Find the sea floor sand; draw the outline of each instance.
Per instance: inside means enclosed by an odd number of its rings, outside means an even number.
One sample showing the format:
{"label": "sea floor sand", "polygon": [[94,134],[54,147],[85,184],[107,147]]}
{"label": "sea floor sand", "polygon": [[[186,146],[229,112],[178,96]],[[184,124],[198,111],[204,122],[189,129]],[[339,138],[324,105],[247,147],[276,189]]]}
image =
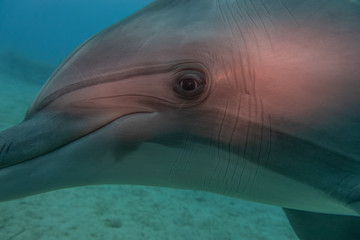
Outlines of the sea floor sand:
{"label": "sea floor sand", "polygon": [[[297,240],[285,216],[280,208],[204,192],[190,191],[151,187],[110,185],[90,186],[56,191],[7,202],[0,203],[0,240],[60,240],[64,239],[85,240],[187,240],[191,239],[203,240]],[[21,121],[29,105],[36,95],[41,86],[28,84],[4,73],[0,73],[0,131]]]}

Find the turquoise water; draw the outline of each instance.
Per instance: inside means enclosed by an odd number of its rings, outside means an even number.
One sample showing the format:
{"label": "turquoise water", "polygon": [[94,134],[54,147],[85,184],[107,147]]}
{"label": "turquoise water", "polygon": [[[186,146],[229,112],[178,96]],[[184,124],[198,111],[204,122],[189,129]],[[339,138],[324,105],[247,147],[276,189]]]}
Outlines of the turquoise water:
{"label": "turquoise water", "polygon": [[17,52],[37,60],[56,66],[75,48],[85,40],[101,30],[131,14],[151,1],[152,0],[138,0],[128,1],[122,0],[88,1],[84,0],[68,1],[25,0],[19,0],[15,1],[7,0],[0,0],[0,51],[12,51]]}
{"label": "turquoise water", "polygon": [[[282,211],[278,208],[208,193],[151,187],[104,185],[61,190],[7,202],[0,203],[0,240],[10,240],[93,239],[125,239],[130,240],[151,239],[155,240],[170,239],[179,240],[188,239],[227,240],[287,240],[296,239]],[[0,131],[21,121],[28,107],[47,78],[55,68],[75,47],[95,33],[132,13],[151,1],[117,1],[105,0],[100,2],[80,0],[70,1],[20,0],[16,1],[2,0],[0,6]]]}

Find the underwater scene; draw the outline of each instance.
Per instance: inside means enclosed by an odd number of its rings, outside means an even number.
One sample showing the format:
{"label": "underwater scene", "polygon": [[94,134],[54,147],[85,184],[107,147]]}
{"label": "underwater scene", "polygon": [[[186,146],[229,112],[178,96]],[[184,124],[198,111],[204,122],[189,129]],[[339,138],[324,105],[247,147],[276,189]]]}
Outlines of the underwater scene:
{"label": "underwater scene", "polygon": [[[164,240],[170,239],[179,240],[189,239],[238,240],[272,239],[280,240],[296,239],[284,214],[280,208],[268,206],[205,192],[178,190],[166,188],[118,185],[99,185],[60,190],[12,201],[0,203],[0,240],[11,240],[91,239]],[[113,24],[151,2],[146,0],[67,1],[24,0],[14,1],[4,0],[0,2],[0,128],[4,130],[22,121],[28,108],[47,79],[59,64],[79,45],[94,34]]]}
{"label": "underwater scene", "polygon": [[[75,0],[71,1],[25,0],[0,0],[0,240],[104,240],[299,240],[281,207],[333,214],[358,216],[359,209],[351,204],[357,196],[356,170],[360,170],[357,132],[345,131],[359,126],[360,113],[358,109],[349,114],[350,107],[360,99],[360,85],[352,80],[359,70],[353,67],[360,63],[360,27],[338,20],[354,31],[339,40],[353,46],[351,51],[336,42],[337,33],[330,32],[331,41],[303,27],[293,35],[279,34],[278,29],[287,29],[287,24],[298,27],[315,13],[304,14],[306,8],[296,0],[288,6],[282,1],[213,0],[157,0]],[[344,1],[352,7],[334,7],[341,0],[331,1],[303,1],[327,17],[316,19],[311,26],[328,21],[339,8],[349,12],[348,19],[360,20],[360,4],[358,0]],[[338,60],[331,60],[339,52],[346,54],[346,78],[351,84],[334,87],[322,87],[326,80],[342,73]],[[270,80],[284,78],[300,82],[274,95],[267,93]],[[264,72],[256,72],[251,65],[280,60],[289,52],[295,56],[286,67],[271,63]],[[334,240],[356,240],[359,232],[343,233],[343,229],[334,227]],[[246,53],[250,48],[266,52],[260,61],[251,55],[232,54],[237,51]],[[274,57],[269,55],[278,50],[273,41],[278,41],[284,55]],[[299,66],[309,69],[303,75],[312,83],[302,82]],[[322,240],[331,238],[309,238],[309,230],[304,230],[303,240]],[[317,40],[303,45],[299,42],[312,35]],[[331,227],[343,223],[337,219],[321,226]],[[308,64],[308,58],[316,61],[321,72],[315,72],[314,64]],[[330,123],[339,128],[332,132],[327,130]],[[288,83],[279,79],[274,89]],[[333,108],[325,104],[331,100],[337,101]],[[270,71],[276,72],[273,78],[266,79]],[[319,85],[314,84],[313,76],[320,78]],[[323,2],[334,2],[327,10]],[[319,127],[322,118],[331,120]],[[334,111],[345,118],[330,116]],[[287,106],[283,96],[292,98]],[[345,99],[343,91],[352,87]],[[290,39],[282,42],[277,34]],[[236,12],[244,10],[245,14],[237,17]],[[324,109],[318,116],[313,109]],[[145,83],[145,76],[150,76],[152,80]],[[260,100],[263,91],[266,102]],[[312,96],[324,92],[318,99]],[[277,112],[270,115],[264,109]],[[320,229],[314,235],[323,236]],[[327,33],[328,27],[318,28]],[[310,94],[299,93],[299,88]],[[273,14],[280,17],[272,21]],[[209,65],[202,64],[210,58]],[[161,110],[153,111],[154,106]]]}

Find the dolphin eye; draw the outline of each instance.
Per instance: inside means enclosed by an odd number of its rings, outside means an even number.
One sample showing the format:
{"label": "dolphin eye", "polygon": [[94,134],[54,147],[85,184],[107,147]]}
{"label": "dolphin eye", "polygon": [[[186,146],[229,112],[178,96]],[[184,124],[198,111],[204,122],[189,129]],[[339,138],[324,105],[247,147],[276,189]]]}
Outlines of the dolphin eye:
{"label": "dolphin eye", "polygon": [[180,72],[176,77],[176,83],[174,87],[174,91],[180,95],[181,97],[188,98],[193,98],[198,96],[202,93],[204,92],[205,86],[205,76],[203,73],[196,71],[192,70],[188,71]]}
{"label": "dolphin eye", "polygon": [[186,78],[181,80],[180,80],[179,84],[181,88],[185,91],[191,91],[195,90],[198,86],[199,84],[195,79],[191,78]]}

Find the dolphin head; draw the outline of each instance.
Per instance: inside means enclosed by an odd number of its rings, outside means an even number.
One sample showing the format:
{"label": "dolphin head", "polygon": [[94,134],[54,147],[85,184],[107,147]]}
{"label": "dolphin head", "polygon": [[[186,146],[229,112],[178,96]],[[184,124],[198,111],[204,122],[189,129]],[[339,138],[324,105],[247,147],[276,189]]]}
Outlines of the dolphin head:
{"label": "dolphin head", "polygon": [[[263,11],[272,11],[267,20],[256,13],[260,6],[251,6],[245,1],[156,1],[128,18],[95,35],[74,51],[52,75],[30,107],[23,122],[0,133],[0,200],[8,200],[56,189],[81,185],[114,183],[151,185],[202,190],[288,207],[325,212],[357,215],[352,204],[360,197],[356,193],[359,167],[359,151],[339,143],[330,137],[337,132],[350,131],[348,126],[356,126],[359,115],[353,114],[351,110],[358,98],[359,89],[356,80],[360,58],[359,50],[355,48],[360,29],[348,19],[338,23],[338,29],[353,30],[352,35],[333,38],[334,25],[325,17],[303,25],[294,20],[304,17],[300,13],[295,16],[280,14],[279,6],[261,6]],[[343,117],[333,117],[340,112]],[[345,81],[337,81],[340,75]],[[341,62],[345,58],[352,61]]]}

